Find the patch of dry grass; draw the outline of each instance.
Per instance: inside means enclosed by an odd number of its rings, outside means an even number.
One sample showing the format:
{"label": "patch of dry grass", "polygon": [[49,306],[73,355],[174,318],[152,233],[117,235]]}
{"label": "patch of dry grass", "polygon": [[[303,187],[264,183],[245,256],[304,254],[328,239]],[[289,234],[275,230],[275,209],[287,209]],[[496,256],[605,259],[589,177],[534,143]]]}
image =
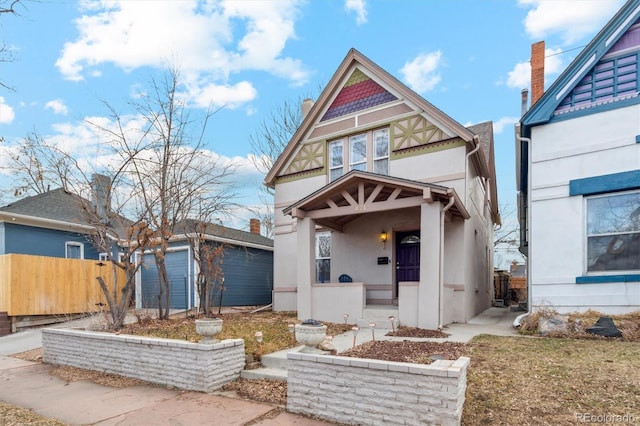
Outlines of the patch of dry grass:
{"label": "patch of dry grass", "polygon": [[[640,342],[640,311],[627,314],[617,315],[608,315],[592,310],[588,310],[581,313],[574,312],[567,314],[568,320],[568,329],[566,333],[551,333],[550,337],[572,338],[579,339],[586,339],[607,340],[608,338],[589,333],[585,330],[594,325],[599,318],[603,316],[607,316],[611,317],[615,325],[622,332],[622,338],[616,338],[619,340],[634,342]],[[554,309],[541,309],[527,316],[523,321],[520,328],[520,333],[527,335],[537,335],[539,331],[538,328],[538,322],[540,318],[548,318],[560,315]]]}
{"label": "patch of dry grass", "polygon": [[35,426],[65,426],[66,424],[56,419],[52,418],[43,417],[31,410],[3,402],[0,402],[0,425],[5,426],[22,426],[26,425]]}
{"label": "patch of dry grass", "polygon": [[[298,345],[288,328],[288,324],[298,323],[296,314],[291,312],[273,312],[268,311],[255,313],[224,313],[216,316],[224,320],[222,331],[216,338],[221,339],[244,339],[245,345],[245,353],[251,358],[259,360],[262,354],[266,354],[293,347]],[[203,338],[195,333],[195,318],[186,318],[177,316],[167,321],[148,318],[142,318],[136,323],[127,325],[119,332],[123,334],[132,334],[184,340],[192,342],[197,342]],[[335,335],[351,330],[352,325],[325,323],[327,327],[327,335]],[[256,341],[255,333],[259,331],[263,332],[263,340],[261,344]]]}
{"label": "patch of dry grass", "polygon": [[633,415],[640,422],[640,343],[605,340],[583,340],[575,339],[500,337],[483,335],[475,338],[471,345],[471,363],[468,373],[468,385],[462,423],[466,425],[507,424],[530,425],[575,423],[577,413],[590,413],[596,415]]}

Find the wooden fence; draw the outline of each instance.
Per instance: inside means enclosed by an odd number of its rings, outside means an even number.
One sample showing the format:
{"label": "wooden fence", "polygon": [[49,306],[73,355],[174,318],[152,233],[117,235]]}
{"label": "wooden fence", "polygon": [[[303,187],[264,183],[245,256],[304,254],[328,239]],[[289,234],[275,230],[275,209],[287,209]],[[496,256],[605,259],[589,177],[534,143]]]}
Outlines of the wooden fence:
{"label": "wooden fence", "polygon": [[[102,276],[107,284],[111,284],[113,271],[110,263],[104,261],[100,267],[98,260],[83,260],[14,254],[0,255],[0,311],[6,311],[9,316],[59,315],[101,311],[100,303],[107,303],[95,277]],[[125,279],[124,273],[118,270],[118,285],[123,287]]]}

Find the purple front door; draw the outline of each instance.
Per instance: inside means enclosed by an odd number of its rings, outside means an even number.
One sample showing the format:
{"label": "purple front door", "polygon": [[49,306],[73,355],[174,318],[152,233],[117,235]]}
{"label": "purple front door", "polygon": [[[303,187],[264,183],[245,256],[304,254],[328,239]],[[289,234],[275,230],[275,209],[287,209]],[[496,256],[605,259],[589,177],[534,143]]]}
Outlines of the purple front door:
{"label": "purple front door", "polygon": [[398,295],[398,283],[404,281],[419,281],[420,277],[420,230],[409,232],[400,232],[396,234],[396,288],[395,294]]}

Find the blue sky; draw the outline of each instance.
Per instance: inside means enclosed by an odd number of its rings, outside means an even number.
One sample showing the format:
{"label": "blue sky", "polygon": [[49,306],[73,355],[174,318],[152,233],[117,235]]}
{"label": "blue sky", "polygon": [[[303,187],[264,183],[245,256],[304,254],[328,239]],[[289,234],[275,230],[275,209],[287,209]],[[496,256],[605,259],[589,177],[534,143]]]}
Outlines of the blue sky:
{"label": "blue sky", "polygon": [[[0,16],[0,38],[16,60],[0,64],[1,81],[15,90],[0,89],[0,133],[9,149],[32,130],[71,151],[86,152],[86,146],[97,142],[95,131],[83,121],[87,118],[108,122],[105,100],[123,114],[128,114],[127,103],[145,88],[152,77],[160,77],[167,64],[178,65],[185,82],[184,92],[195,111],[212,104],[225,107],[211,120],[209,131],[212,152],[239,165],[238,180],[245,188],[239,201],[248,205],[256,203],[254,186],[262,180],[251,165],[249,139],[268,114],[281,103],[317,93],[320,86],[326,84],[349,49],[353,46],[464,126],[488,120],[494,121],[499,201],[506,211],[515,209],[515,195],[513,126],[520,114],[520,91],[529,86],[530,44],[545,39],[547,51],[546,72],[547,87],[623,4],[621,0],[518,0],[422,0],[192,1],[54,1],[25,2],[17,7],[20,16]],[[245,229],[248,215],[241,212],[230,224]]]}

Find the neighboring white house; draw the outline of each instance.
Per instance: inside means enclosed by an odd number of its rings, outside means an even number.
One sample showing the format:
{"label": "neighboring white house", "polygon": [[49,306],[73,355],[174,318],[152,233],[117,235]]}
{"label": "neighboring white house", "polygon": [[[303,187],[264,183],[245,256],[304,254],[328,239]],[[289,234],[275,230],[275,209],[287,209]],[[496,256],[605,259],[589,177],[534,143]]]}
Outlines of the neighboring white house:
{"label": "neighboring white house", "polygon": [[368,317],[366,312],[382,305],[404,325],[434,329],[452,322],[464,322],[490,306],[492,296],[493,248],[493,228],[499,221],[493,147],[493,128],[490,122],[464,127],[428,102],[359,52],[351,49],[316,102],[305,101],[303,122],[265,179],[266,184],[275,188],[274,279],[273,308],[277,311],[297,310],[299,319],[311,318],[342,323],[345,313],[351,321]]}
{"label": "neighboring white house", "polygon": [[521,251],[528,255],[529,299],[533,309],[548,307],[564,312],[592,309],[611,314],[640,310],[640,100],[638,82],[638,68],[640,49],[640,0],[626,2],[622,8],[584,49],[543,95],[543,83],[544,46],[532,48],[532,107],[521,119],[516,139],[519,155],[518,186],[520,194]]}

